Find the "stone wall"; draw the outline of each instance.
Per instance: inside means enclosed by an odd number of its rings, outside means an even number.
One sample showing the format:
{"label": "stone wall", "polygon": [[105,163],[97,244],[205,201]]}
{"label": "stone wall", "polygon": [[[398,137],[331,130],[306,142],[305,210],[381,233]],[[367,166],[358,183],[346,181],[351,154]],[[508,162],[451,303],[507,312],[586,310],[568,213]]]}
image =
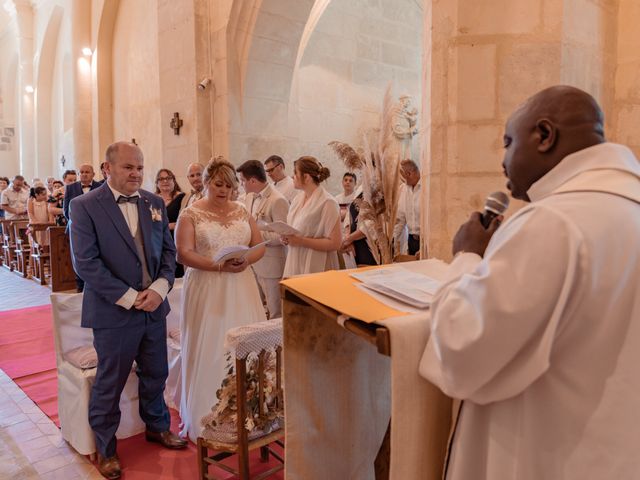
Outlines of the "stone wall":
{"label": "stone wall", "polygon": [[[250,158],[263,159],[272,154],[279,154],[285,158],[290,174],[292,161],[303,154],[314,155],[334,172],[327,186],[335,194],[340,191],[340,180],[345,167],[330,153],[327,143],[332,140],[339,140],[360,146],[362,131],[378,125],[385,88],[392,82],[396,94],[407,92],[413,95],[415,105],[420,106],[421,96],[420,73],[421,69],[422,13],[419,3],[412,0],[337,0],[322,2],[272,0],[264,3],[257,18],[246,65],[246,72],[241,98],[230,102],[231,129],[229,154],[232,161],[238,163]],[[419,155],[416,141],[415,158]]]}
{"label": "stone wall", "polygon": [[158,14],[157,2],[153,0],[121,0],[113,34],[113,96],[114,140],[124,140],[129,141],[134,138],[143,151],[145,158],[145,175],[144,188],[153,189],[156,171],[163,166],[162,145],[162,127],[169,123],[169,117],[163,120],[161,107],[159,69]]}
{"label": "stone wall", "polygon": [[640,23],[640,3],[636,0],[620,0],[617,28],[617,63],[615,71],[615,100],[613,110],[610,115],[612,127],[609,137],[614,141],[628,145],[633,149],[637,157],[640,158],[640,32],[637,27]]}
{"label": "stone wall", "polygon": [[[460,224],[467,219],[471,211],[482,209],[486,195],[496,190],[506,190],[501,168],[503,124],[516,106],[538,90],[559,83],[575,85],[592,93],[603,106],[607,117],[612,118],[615,96],[620,95],[612,88],[616,63],[617,0],[496,0],[489,2],[458,0],[449,2],[432,2],[425,14],[425,31],[429,32],[425,46],[425,82],[422,90],[432,93],[423,103],[424,114],[430,117],[429,129],[422,139],[424,171],[432,173],[425,180],[429,187],[423,191],[425,208],[422,227],[428,232],[429,255],[449,259],[451,241]],[[633,123],[634,107],[624,103],[635,98],[629,93],[624,99],[618,98],[618,117],[628,118]],[[515,200],[507,213],[512,214],[523,205]],[[630,42],[627,52],[634,50]]]}

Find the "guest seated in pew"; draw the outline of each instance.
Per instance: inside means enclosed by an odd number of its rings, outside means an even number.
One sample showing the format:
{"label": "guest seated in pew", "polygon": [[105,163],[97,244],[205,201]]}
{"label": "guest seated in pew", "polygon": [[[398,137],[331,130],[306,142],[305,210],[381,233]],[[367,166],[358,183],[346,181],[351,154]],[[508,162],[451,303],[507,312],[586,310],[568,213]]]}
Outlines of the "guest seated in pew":
{"label": "guest seated in pew", "polygon": [[476,211],[454,236],[452,271],[459,274],[439,290],[431,306],[430,337],[420,365],[420,373],[449,396],[463,400],[454,431],[445,479],[449,480],[638,479],[640,427],[636,419],[640,396],[640,166],[630,148],[605,141],[603,113],[593,97],[574,87],[556,86],[539,92],[519,107],[507,122],[504,137],[505,156],[502,165],[513,197],[530,203],[501,225],[496,220],[485,230]]}
{"label": "guest seated in pew", "polygon": [[328,168],[322,166],[318,160],[310,156],[303,156],[294,162],[294,185],[296,189],[302,191],[294,198],[288,213],[287,223],[299,231],[301,235],[282,235],[282,242],[289,247],[283,275],[286,279],[295,275],[321,272],[339,268],[338,255],[337,251],[340,247],[342,238],[341,233],[340,212],[338,204],[334,197],[319,184],[331,176]]}

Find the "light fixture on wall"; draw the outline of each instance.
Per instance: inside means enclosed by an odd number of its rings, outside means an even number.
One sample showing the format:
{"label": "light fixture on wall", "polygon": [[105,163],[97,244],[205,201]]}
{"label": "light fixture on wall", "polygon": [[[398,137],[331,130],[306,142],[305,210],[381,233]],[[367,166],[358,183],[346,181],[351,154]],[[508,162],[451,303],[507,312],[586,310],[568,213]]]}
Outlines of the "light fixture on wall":
{"label": "light fixture on wall", "polygon": [[25,87],[25,91],[28,93],[34,93],[34,87],[31,85],[26,85]]}
{"label": "light fixture on wall", "polygon": [[91,48],[87,47],[83,47],[85,48],[82,48],[82,54],[87,57],[92,56],[93,53]]}
{"label": "light fixture on wall", "polygon": [[204,77],[199,83],[197,87],[200,91],[204,91],[211,83],[211,79],[207,77]]}

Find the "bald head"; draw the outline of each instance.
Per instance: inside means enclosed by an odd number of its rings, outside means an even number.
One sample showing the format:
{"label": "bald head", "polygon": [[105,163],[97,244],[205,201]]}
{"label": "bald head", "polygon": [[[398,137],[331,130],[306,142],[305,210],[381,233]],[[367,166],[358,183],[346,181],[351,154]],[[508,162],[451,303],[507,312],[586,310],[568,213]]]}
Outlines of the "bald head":
{"label": "bald head", "polygon": [[94,170],[92,164],[85,163],[79,166],[80,181],[83,186],[90,186],[92,182],[95,175]]}
{"label": "bald head", "polygon": [[121,141],[110,144],[105,153],[105,161],[114,165],[120,153],[125,152],[129,155],[129,154],[133,154],[137,156],[143,161],[143,154],[140,148],[135,143]]}
{"label": "bald head", "polygon": [[505,154],[503,167],[509,180],[507,185],[514,197],[528,201],[527,190],[567,156],[578,151],[604,142],[604,114],[593,97],[580,89],[568,86],[554,86],[538,92],[516,109],[507,122],[504,137]]}
{"label": "bald head", "polygon": [[143,177],[144,161],[143,153],[137,145],[127,142],[116,142],[108,147],[105,153],[106,164],[105,168],[108,178],[109,185],[121,194],[131,195],[138,191],[141,185]]}
{"label": "bald head", "polygon": [[192,163],[188,166],[187,173],[187,178],[193,189],[197,192],[201,192],[203,189],[203,181],[202,177],[204,170],[204,166],[199,163]]}

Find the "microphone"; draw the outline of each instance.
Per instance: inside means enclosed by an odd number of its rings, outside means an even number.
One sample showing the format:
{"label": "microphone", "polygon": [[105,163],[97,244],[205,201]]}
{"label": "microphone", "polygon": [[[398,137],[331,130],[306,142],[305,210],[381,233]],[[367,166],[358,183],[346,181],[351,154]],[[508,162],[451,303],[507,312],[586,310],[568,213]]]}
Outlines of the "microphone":
{"label": "microphone", "polygon": [[493,219],[502,214],[507,210],[510,201],[508,196],[503,192],[499,191],[491,194],[486,199],[481,221],[485,229],[487,229],[491,223]]}

